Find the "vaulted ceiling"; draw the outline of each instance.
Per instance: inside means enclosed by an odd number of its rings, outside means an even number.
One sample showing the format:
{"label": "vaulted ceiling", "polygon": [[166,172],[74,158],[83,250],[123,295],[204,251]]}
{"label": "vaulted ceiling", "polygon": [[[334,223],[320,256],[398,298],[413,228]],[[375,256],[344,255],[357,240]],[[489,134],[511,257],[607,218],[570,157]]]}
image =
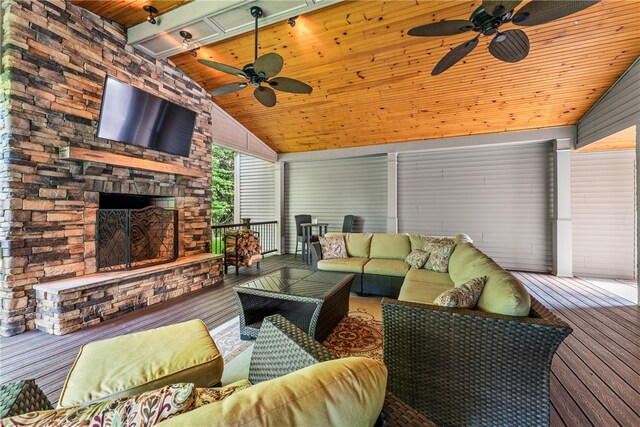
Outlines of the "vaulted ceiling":
{"label": "vaulted ceiling", "polygon": [[168,12],[194,0],[115,0],[111,1],[99,0],[70,0],[71,3],[75,4],[120,24],[127,28],[146,21],[149,14],[142,9],[146,5],[153,5],[158,11],[158,15]]}
{"label": "vaulted ceiling", "polygon": [[[522,27],[531,41],[530,55],[519,63],[500,62],[486,51],[490,40],[482,36],[476,49],[460,63],[438,76],[430,76],[432,68],[448,51],[475,36],[469,33],[445,37],[410,37],[406,32],[412,27],[445,19],[466,19],[482,1],[345,1],[300,17],[293,28],[282,22],[260,29],[260,53],[277,52],[285,58],[285,65],[280,75],[304,81],[315,88],[311,95],[296,95],[277,92],[278,102],[274,108],[264,107],[254,99],[252,88],[215,98],[215,102],[278,152],[295,152],[549,127],[575,124],[621,75],[640,54],[640,2],[633,0],[607,0],[571,16],[536,27]],[[197,58],[185,53],[170,59],[208,91],[240,79],[214,70],[198,63],[196,59],[209,59],[238,67],[253,62],[253,34],[249,33],[201,48]],[[500,29],[515,28],[510,22]]]}

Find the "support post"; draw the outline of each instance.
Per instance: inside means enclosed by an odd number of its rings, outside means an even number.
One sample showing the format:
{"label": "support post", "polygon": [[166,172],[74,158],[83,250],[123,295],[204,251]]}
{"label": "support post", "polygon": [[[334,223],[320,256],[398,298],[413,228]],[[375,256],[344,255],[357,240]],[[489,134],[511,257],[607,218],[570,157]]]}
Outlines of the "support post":
{"label": "support post", "polygon": [[387,232],[392,233],[398,233],[398,200],[397,195],[398,191],[397,182],[397,173],[398,163],[397,161],[398,153],[387,153],[388,186],[387,191]]}
{"label": "support post", "polygon": [[285,228],[286,230],[284,211],[284,192],[285,170],[285,162],[278,161],[274,163],[275,172],[274,176],[275,188],[275,210],[276,220],[278,221],[276,233],[276,246],[278,254],[283,255],[286,253],[285,242]]}
{"label": "support post", "polygon": [[573,150],[574,142],[573,138],[566,138],[554,140],[554,160],[553,165],[554,187],[553,244],[553,260],[552,273],[557,276],[564,277],[573,277],[572,266],[572,245],[573,241],[572,236],[571,202],[571,154]]}
{"label": "support post", "polygon": [[[635,205],[636,219],[636,242],[638,246],[636,252],[636,261],[638,265],[636,271],[636,283],[639,285],[638,280],[638,272],[640,272],[640,217],[637,212],[638,200],[640,200],[640,168],[639,170],[640,162],[640,122],[636,126],[636,181],[637,179],[636,188],[636,201]],[[640,286],[637,285],[638,294],[637,305],[640,306]]]}
{"label": "support post", "polygon": [[233,223],[239,223],[241,218],[241,196],[240,192],[241,174],[241,165],[240,158],[241,154],[237,151],[234,157],[234,218]]}

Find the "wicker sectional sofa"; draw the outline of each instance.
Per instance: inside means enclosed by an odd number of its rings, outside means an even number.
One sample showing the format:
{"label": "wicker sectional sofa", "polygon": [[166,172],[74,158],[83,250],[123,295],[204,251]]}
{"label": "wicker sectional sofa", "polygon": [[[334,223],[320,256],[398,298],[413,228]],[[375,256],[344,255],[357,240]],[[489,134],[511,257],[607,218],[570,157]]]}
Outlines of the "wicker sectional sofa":
{"label": "wicker sectional sofa", "polygon": [[[320,270],[354,272],[359,280],[352,289],[358,293],[385,296],[382,300],[384,344],[384,360],[389,370],[388,389],[397,396],[440,425],[451,426],[548,425],[550,415],[549,380],[551,361],[557,348],[572,329],[531,296],[524,285],[476,247],[466,235],[445,238],[416,235],[381,233],[344,234],[349,259],[323,260],[320,244],[313,244],[313,265]],[[457,244],[450,258],[448,274],[409,267],[403,259],[414,249],[421,249],[427,241],[450,240]],[[473,278],[487,276],[485,287],[475,310],[439,307],[431,303],[442,292]]]}

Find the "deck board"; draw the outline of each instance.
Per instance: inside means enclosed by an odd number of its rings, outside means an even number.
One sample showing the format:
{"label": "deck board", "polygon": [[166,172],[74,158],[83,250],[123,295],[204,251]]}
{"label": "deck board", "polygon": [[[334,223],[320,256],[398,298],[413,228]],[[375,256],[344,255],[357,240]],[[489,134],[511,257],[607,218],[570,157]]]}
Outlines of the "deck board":
{"label": "deck board", "polygon": [[[574,332],[561,344],[553,361],[550,383],[551,397],[551,426],[615,426],[640,425],[640,307],[585,280],[578,278],[561,278],[544,274],[514,272],[516,276],[522,281],[537,299],[572,326]],[[84,343],[197,318],[201,318],[212,329],[237,316],[235,296],[232,290],[234,285],[285,266],[306,267],[303,263],[288,255],[267,257],[262,263],[259,271],[254,267],[243,269],[239,276],[232,274],[225,276],[224,284],[134,312],[113,320],[61,337],[35,331],[8,338],[0,338],[0,383],[34,377],[53,402],[57,401],[63,382],[80,347]]]}

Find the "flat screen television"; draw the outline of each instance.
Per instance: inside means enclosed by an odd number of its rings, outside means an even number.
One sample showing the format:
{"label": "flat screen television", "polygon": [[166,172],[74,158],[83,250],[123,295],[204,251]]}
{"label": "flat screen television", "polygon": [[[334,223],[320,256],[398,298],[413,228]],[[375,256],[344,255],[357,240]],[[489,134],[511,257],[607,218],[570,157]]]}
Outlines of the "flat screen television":
{"label": "flat screen television", "polygon": [[195,112],[183,107],[107,76],[105,82],[97,133],[98,137],[149,148],[168,153],[187,157],[189,156],[196,116]]}

